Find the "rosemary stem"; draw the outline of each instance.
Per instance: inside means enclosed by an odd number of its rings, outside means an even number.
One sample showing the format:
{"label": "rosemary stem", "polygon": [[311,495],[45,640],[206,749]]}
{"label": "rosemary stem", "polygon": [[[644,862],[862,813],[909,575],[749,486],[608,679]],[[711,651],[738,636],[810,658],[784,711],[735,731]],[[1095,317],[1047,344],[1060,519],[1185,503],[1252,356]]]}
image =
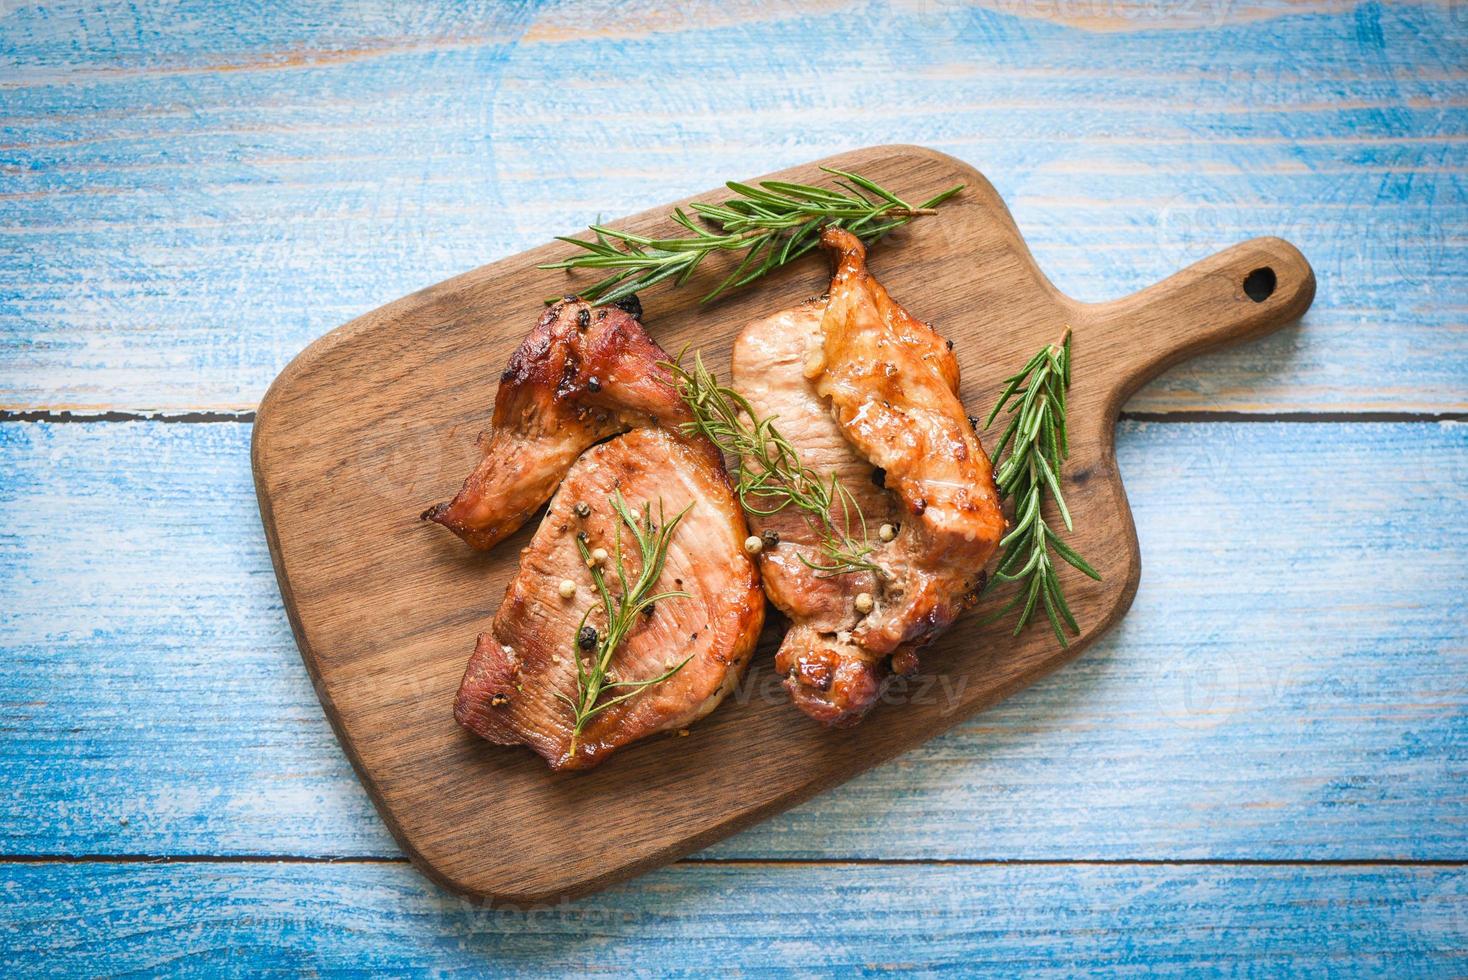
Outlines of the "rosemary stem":
{"label": "rosemary stem", "polygon": [[956,185],[914,207],[874,182],[857,174],[827,167],[839,189],[770,180],[754,186],[731,181],[726,186],[736,195],[719,204],[696,203],[674,210],[673,220],[687,233],[679,237],[658,239],[593,224],[594,239],[560,238],[582,251],[540,269],[600,269],[611,273],[580,291],[583,299],[598,305],[614,302],[669,278],[682,286],[706,257],[719,252],[744,251],[746,257],[702,299],[703,303],[749,283],[813,250],[825,225],[841,226],[869,243],[913,219],[936,214],[938,206],[960,192],[964,185]]}
{"label": "rosemary stem", "polygon": [[792,506],[798,508],[817,540],[818,561],[799,553],[800,561],[823,575],[836,575],[861,570],[885,577],[887,572],[869,558],[873,548],[868,539],[866,519],[854,495],[833,475],[826,480],[803,464],[798,449],[776,429],[773,418],[760,418],[746,399],[733,389],[721,384],[696,353],[690,367],[683,366],[686,349],[672,362],[664,364],[674,376],[680,396],[689,408],[694,420],[683,424],[684,433],[704,435],[735,462],[735,491],[742,508],[751,515],[770,516]]}
{"label": "rosemary stem", "polygon": [[[643,611],[663,600],[690,596],[686,591],[652,592],[662,573],[673,534],[692,505],[668,519],[659,500],[657,523],[653,521],[651,504],[645,503],[639,513],[632,512],[618,489],[612,493],[611,504],[617,516],[614,558],[618,592],[613,593],[606,581],[605,571],[594,561],[587,542],[577,539],[578,552],[590,570],[605,622],[589,664],[583,660],[583,652],[579,647],[580,629],[571,649],[576,667],[577,693],[574,699],[558,693],[556,697],[568,705],[574,718],[569,751],[574,757],[584,727],[596,715],[673,676],[689,662],[691,656],[653,678],[638,681],[606,680],[616,653]],[[624,525],[631,533],[639,551],[641,567],[635,581],[628,582],[621,535]],[[580,626],[585,627],[596,604],[583,613]],[[615,696],[602,701],[603,691],[625,689]]]}
{"label": "rosemary stem", "polygon": [[1003,553],[985,591],[1000,583],[1016,583],[1017,590],[1007,603],[985,621],[996,621],[1018,605],[1020,609],[1014,632],[1018,636],[1038,608],[1042,608],[1061,647],[1068,646],[1067,633],[1079,635],[1079,627],[1064,597],[1052,550],[1065,562],[1097,581],[1101,577],[1050,525],[1043,516],[1048,497],[1067,531],[1072,529],[1072,519],[1063,496],[1060,480],[1063,464],[1069,453],[1066,431],[1066,396],[1071,372],[1071,330],[1067,326],[1058,342],[1043,347],[1018,373],[1007,379],[987,423],[991,425],[1003,412],[1013,414],[996,449],[996,483],[1003,498],[1013,499],[1014,524],[1001,542]]}

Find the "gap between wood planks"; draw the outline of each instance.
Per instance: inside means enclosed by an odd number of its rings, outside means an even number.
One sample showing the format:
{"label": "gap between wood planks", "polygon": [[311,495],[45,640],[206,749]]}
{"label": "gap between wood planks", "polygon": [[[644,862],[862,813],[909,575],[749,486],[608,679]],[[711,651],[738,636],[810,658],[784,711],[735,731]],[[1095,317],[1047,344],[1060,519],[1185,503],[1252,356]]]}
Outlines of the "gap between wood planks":
{"label": "gap between wood planks", "polygon": [[[1237,423],[1278,422],[1291,423],[1430,423],[1450,421],[1468,421],[1468,412],[1336,411],[1243,412],[1233,411],[1180,410],[1167,412],[1121,412],[1122,421],[1200,423],[1218,422]],[[27,422],[63,423],[104,423],[137,421],[161,423],[231,423],[252,424],[255,420],[255,411],[212,411],[166,412],[35,410],[0,409],[0,423]]]}
{"label": "gap between wood planks", "polygon": [[[1456,867],[1468,866],[1468,859],[1405,859],[1383,858],[1298,859],[1201,858],[1023,859],[828,858],[710,858],[685,858],[672,862],[670,866],[778,866],[801,867],[834,866],[935,866],[980,867],[1023,866],[1054,867],[1074,866],[1119,867]],[[0,856],[0,865],[91,864],[250,864],[254,863],[398,865],[410,863],[406,856],[350,856],[278,854],[215,855],[203,854],[162,855],[133,854],[17,854]]]}

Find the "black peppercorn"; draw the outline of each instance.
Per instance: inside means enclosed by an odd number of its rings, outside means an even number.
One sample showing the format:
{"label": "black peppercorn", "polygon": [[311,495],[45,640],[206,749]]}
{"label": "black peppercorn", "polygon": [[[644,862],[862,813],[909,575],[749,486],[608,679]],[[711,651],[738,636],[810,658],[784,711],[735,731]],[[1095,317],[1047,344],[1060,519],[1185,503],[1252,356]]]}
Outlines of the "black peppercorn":
{"label": "black peppercorn", "polygon": [[573,510],[576,516],[583,519],[588,517],[591,513],[591,509],[589,505],[584,502],[578,502],[574,505]]}
{"label": "black peppercorn", "polygon": [[643,310],[639,299],[636,293],[615,301],[612,305],[616,306],[641,321],[643,314]]}
{"label": "black peppercorn", "polygon": [[780,537],[777,531],[771,530],[766,530],[761,535],[761,539],[762,543],[765,548],[775,548],[780,542]]}
{"label": "black peppercorn", "polygon": [[583,626],[579,631],[577,637],[577,645],[581,650],[588,651],[595,647],[598,639],[598,635],[596,629],[591,626]]}
{"label": "black peppercorn", "polygon": [[590,376],[587,381],[587,390],[592,393],[596,393],[601,391],[601,381],[595,376]]}

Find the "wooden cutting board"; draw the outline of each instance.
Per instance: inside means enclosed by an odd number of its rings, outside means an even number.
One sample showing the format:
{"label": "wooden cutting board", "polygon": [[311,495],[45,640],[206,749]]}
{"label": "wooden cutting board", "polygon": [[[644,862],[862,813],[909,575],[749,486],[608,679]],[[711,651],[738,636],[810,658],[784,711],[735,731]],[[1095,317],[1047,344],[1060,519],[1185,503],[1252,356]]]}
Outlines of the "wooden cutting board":
{"label": "wooden cutting board", "polygon": [[[1114,456],[1114,428],[1122,403],[1144,382],[1180,359],[1275,329],[1301,316],[1314,296],[1313,270],[1294,246],[1269,237],[1238,244],[1138,294],[1109,303],[1081,304],[1059,293],[1037,268],[1002,201],[981,174],[954,158],[918,147],[882,145],[772,174],[786,180],[820,183],[822,164],[860,172],[914,200],[964,181],[963,195],[872,249],[870,267],[898,301],[957,343],[964,401],[973,415],[986,416],[1001,380],[1068,325],[1073,328],[1072,457],[1063,481],[1077,529],[1071,540],[1104,576],[1098,584],[1065,567],[1062,577],[1083,634],[1062,651],[1042,618],[1017,639],[1003,623],[979,629],[971,613],[923,655],[922,676],[893,689],[861,727],[844,731],[822,729],[792,708],[770,666],[779,633],[768,628],[749,675],[736,693],[686,737],[658,737],[633,745],[590,773],[554,774],[529,750],[488,745],[457,727],[452,700],[478,632],[487,628],[537,520],[489,554],[472,552],[446,530],[417,520],[424,507],[452,496],[477,458],[474,437],[488,421],[500,370],[542,311],[542,300],[592,280],[535,268],[568,252],[557,242],[469,272],[364,315],[312,344],[279,375],[260,406],[254,430],[253,465],[262,516],[284,602],[306,666],[343,747],[403,850],[433,880],[473,898],[523,906],[582,894],[697,850],[919,744],[1078,655],[1128,609],[1140,577],[1138,543]],[[712,268],[681,290],[658,287],[643,296],[646,327],[671,352],[691,342],[725,378],[732,339],[748,320],[824,291],[826,260],[814,254],[752,288],[703,308],[696,301],[720,272]],[[671,203],[615,224],[638,232],[668,234]]]}

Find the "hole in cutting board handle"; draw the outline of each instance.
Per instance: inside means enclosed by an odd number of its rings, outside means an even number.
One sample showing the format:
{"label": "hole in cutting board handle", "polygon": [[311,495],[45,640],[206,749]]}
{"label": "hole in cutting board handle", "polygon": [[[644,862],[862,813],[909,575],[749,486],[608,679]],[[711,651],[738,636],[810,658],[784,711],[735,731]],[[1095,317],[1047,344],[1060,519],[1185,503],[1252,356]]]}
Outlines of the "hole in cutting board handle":
{"label": "hole in cutting board handle", "polygon": [[1271,267],[1262,267],[1255,269],[1248,274],[1243,283],[1243,289],[1247,296],[1256,303],[1261,303],[1271,296],[1277,285],[1277,275]]}

